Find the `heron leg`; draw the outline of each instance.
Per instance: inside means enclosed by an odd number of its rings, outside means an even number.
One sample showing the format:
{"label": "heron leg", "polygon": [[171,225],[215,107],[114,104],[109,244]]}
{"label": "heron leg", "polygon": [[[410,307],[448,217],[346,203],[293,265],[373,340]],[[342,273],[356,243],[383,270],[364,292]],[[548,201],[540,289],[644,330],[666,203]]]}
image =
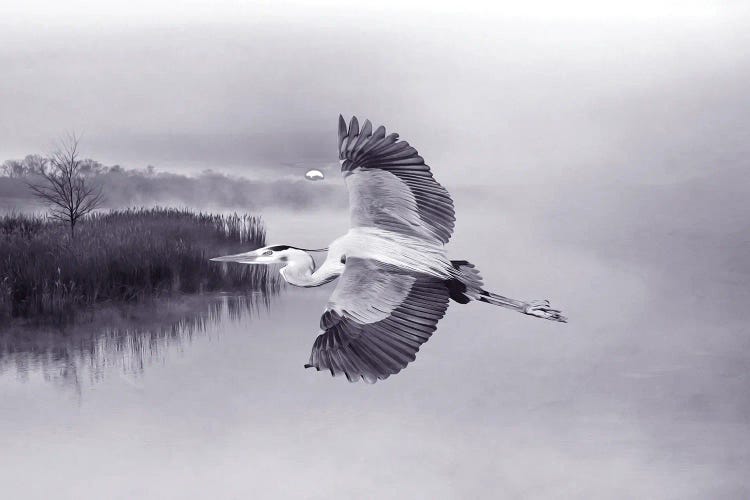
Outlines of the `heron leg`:
{"label": "heron leg", "polygon": [[560,322],[567,322],[567,318],[563,316],[560,310],[554,309],[550,306],[549,300],[543,300],[527,302],[505,297],[491,292],[482,291],[479,300],[520,312],[527,315]]}
{"label": "heron leg", "polygon": [[567,318],[563,316],[561,311],[556,309],[551,308],[549,300],[544,300],[542,301],[533,301],[527,304],[525,308],[522,312],[525,314],[554,321],[563,322],[567,322]]}

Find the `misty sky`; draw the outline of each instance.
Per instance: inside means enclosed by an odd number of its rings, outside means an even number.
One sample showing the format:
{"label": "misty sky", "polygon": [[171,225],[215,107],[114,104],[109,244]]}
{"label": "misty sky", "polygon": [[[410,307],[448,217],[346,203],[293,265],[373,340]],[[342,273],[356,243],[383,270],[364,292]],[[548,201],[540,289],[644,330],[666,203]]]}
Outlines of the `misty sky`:
{"label": "misty sky", "polygon": [[335,135],[337,114],[365,116],[399,133],[417,147],[445,184],[495,184],[595,177],[606,181],[667,182],[703,174],[707,165],[717,169],[737,161],[737,153],[746,152],[750,41],[741,2],[632,2],[611,8],[598,7],[598,2],[577,1],[563,9],[554,2],[533,2],[524,8],[509,2],[489,9],[468,3],[458,11],[443,3],[344,7],[340,4],[265,3],[243,8],[227,1],[209,9],[191,1],[183,10],[149,2],[98,8],[85,2],[61,5],[33,2],[26,7],[0,7],[0,135],[0,156],[5,159],[50,150],[63,131],[74,130],[84,135],[84,153],[106,163],[192,172],[210,168],[251,176],[335,165]]}
{"label": "misty sky", "polygon": [[[145,374],[140,392],[110,382],[75,406],[50,390],[0,377],[10,429],[3,471],[41,499],[58,490],[75,499],[111,487],[123,497],[158,497],[245,493],[251,478],[259,493],[326,498],[338,494],[440,498],[491,497],[499,490],[507,498],[748,498],[749,416],[750,188],[748,166],[750,127],[750,33],[745,2],[645,1],[500,2],[491,11],[470,2],[314,2],[188,2],[179,8],[157,1],[97,3],[74,0],[60,4],[33,2],[0,8],[0,160],[48,150],[66,129],[83,133],[83,153],[106,164],[139,169],[151,164],[168,175],[110,180],[119,203],[167,201],[200,209],[249,209],[263,214],[270,242],[318,249],[347,230],[346,193],[336,171],[336,121],[339,113],[371,118],[414,144],[455,199],[458,220],[449,255],[476,263],[490,289],[518,298],[550,298],[572,318],[568,326],[543,322],[476,304],[451,309],[412,366],[383,384],[354,386],[302,370],[329,289],[283,293],[260,323],[223,326],[213,341],[186,346],[183,355]],[[0,186],[0,208],[11,209],[22,200],[20,179]],[[321,183],[288,182],[309,168],[322,168],[329,177]],[[56,472],[38,482],[35,467]],[[86,456],[85,468],[69,456]]]}

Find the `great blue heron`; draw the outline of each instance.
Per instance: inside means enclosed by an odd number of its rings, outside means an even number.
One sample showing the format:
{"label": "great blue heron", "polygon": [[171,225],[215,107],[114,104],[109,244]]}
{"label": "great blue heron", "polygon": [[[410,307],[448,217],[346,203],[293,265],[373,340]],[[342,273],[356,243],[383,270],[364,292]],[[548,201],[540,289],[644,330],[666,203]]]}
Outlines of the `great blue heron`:
{"label": "great blue heron", "polygon": [[320,320],[321,333],[315,340],[307,367],[330,370],[333,375],[345,374],[350,381],[364,380],[371,383],[397,373],[413,360],[421,345],[428,340],[446,311],[450,299],[462,304],[475,300],[504,307],[524,314],[565,323],[566,318],[546,300],[527,302],[508,298],[484,290],[481,276],[475,266],[464,260],[448,260],[444,247],[452,234],[455,220],[453,203],[448,193],[435,179],[418,151],[394,133],[387,135],[383,125],[374,130],[369,120],[360,127],[356,117],[352,117],[348,127],[340,115],[338,131],[338,146],[341,169],[348,188],[350,209],[350,230],[329,245],[326,259],[318,269],[308,250],[287,245],[271,245],[249,252],[210,259],[214,261],[250,264],[283,264],[280,273],[289,284],[302,287],[316,287],[340,277]]}

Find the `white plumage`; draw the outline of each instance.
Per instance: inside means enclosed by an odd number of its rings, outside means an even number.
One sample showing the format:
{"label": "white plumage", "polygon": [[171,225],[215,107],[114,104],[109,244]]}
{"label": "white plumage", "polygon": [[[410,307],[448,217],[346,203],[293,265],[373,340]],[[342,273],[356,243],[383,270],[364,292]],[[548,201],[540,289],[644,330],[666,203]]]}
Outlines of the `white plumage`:
{"label": "white plumage", "polygon": [[559,310],[550,308],[548,301],[526,302],[508,298],[486,291],[478,271],[470,262],[449,260],[444,247],[452,233],[455,221],[453,203],[447,191],[434,179],[428,166],[414,148],[394,134],[387,135],[384,126],[374,130],[368,120],[360,127],[355,116],[348,125],[339,117],[339,158],[349,193],[351,230],[328,245],[326,259],[317,270],[308,250],[285,245],[272,245],[249,252],[211,259],[217,261],[251,264],[284,264],[280,271],[285,280],[292,285],[307,287],[317,286],[340,278],[321,318],[321,333],[315,341],[307,367],[329,370],[333,375],[345,374],[350,381],[362,379],[371,383],[398,372],[414,359],[421,345],[429,339],[446,310],[450,299],[463,304],[475,300],[505,307],[528,315],[561,322],[567,321]]}

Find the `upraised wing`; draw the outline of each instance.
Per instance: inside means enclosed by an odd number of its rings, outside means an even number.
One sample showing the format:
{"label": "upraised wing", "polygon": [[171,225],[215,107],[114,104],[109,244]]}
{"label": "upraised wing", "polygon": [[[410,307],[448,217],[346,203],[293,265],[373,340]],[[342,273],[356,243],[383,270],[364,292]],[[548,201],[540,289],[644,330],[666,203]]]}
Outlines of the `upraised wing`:
{"label": "upraised wing", "polygon": [[351,382],[361,379],[371,383],[397,373],[413,361],[421,345],[429,339],[447,309],[450,294],[444,280],[427,275],[413,272],[369,259],[349,258],[320,322],[323,332],[316,339],[306,368],[327,369],[335,376],[344,373]]}
{"label": "upraised wing", "polygon": [[408,142],[399,140],[399,135],[394,133],[387,135],[384,127],[380,126],[374,132],[368,119],[360,129],[357,117],[352,117],[348,128],[342,116],[339,116],[339,157],[342,162],[342,171],[349,189],[350,221],[352,227],[374,227],[445,243],[449,242],[455,223],[455,214],[452,199],[446,190],[434,179],[430,170],[415,148],[411,147]]}

